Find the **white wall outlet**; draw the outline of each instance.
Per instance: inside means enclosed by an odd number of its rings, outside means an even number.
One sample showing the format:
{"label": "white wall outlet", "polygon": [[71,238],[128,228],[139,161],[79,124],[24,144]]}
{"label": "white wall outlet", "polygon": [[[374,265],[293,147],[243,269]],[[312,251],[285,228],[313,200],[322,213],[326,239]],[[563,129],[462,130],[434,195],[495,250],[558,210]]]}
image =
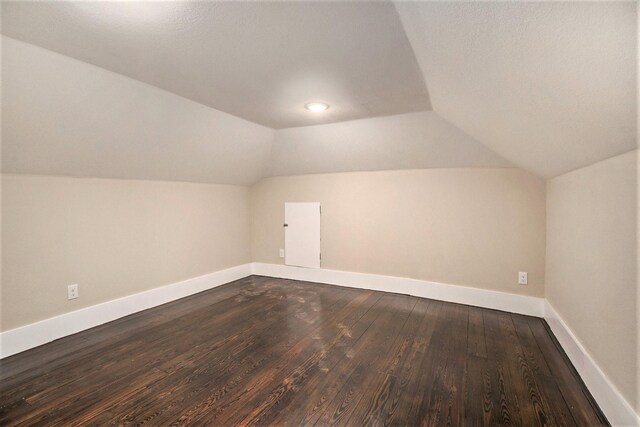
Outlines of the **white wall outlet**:
{"label": "white wall outlet", "polygon": [[279,252],[279,256],[280,258],[284,258],[285,256],[285,251],[284,249],[280,249]]}
{"label": "white wall outlet", "polygon": [[78,298],[79,295],[78,290],[78,284],[71,284],[73,285],[68,285],[68,300],[74,299]]}
{"label": "white wall outlet", "polygon": [[521,285],[527,285],[528,283],[528,273],[526,272],[519,272],[518,275],[518,283]]}

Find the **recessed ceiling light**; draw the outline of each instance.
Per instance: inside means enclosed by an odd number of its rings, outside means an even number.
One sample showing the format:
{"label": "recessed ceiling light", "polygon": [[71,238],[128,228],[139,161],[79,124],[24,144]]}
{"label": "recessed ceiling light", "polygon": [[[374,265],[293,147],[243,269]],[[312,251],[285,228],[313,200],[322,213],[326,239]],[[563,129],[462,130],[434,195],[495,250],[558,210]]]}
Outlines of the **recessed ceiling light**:
{"label": "recessed ceiling light", "polygon": [[322,112],[328,109],[329,105],[324,103],[314,102],[305,105],[305,109],[306,109],[312,112]]}

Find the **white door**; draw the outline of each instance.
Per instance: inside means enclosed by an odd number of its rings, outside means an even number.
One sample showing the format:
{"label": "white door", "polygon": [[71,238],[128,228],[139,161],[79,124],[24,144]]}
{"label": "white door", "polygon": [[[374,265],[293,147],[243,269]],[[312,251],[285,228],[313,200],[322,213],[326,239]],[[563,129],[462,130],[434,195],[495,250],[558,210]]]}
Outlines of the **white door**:
{"label": "white door", "polygon": [[285,203],[285,265],[315,268],[320,268],[320,203]]}

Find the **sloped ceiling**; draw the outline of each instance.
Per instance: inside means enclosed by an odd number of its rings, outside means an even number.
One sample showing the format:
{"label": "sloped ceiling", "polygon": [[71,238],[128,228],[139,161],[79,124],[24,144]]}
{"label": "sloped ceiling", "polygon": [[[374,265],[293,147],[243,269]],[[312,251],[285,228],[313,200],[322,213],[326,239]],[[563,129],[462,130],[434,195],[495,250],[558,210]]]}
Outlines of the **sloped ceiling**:
{"label": "sloped ceiling", "polygon": [[2,172],[90,177],[201,182],[229,184],[252,184],[264,176],[269,159],[274,130],[219,111],[123,76],[20,41],[2,36]]}
{"label": "sloped ceiling", "polygon": [[[22,40],[153,85],[211,107],[272,128],[310,125],[402,113],[429,110],[430,102],[421,72],[393,5],[387,2],[250,2],[204,1],[197,2],[111,1],[88,2],[82,1],[18,2],[4,1],[2,5],[2,34]],[[311,101],[323,101],[332,105],[325,115],[310,115],[302,106]]]}
{"label": "sloped ceiling", "polygon": [[[270,175],[439,167],[520,167],[547,178],[636,148],[636,3],[429,2],[425,3],[304,3],[279,2],[264,6],[236,4],[227,9],[221,4],[164,3],[149,10],[148,3],[124,2],[144,14],[118,15],[108,2],[18,3],[4,2],[2,29],[31,43],[2,36],[2,172],[243,184],[250,184]],[[209,107],[207,99],[248,108],[240,115],[262,114],[277,127],[292,124],[294,128],[273,129]],[[217,63],[201,63],[180,50],[178,43],[196,43],[192,27],[198,28]],[[302,102],[317,98],[313,93],[331,94],[329,115],[314,115],[301,109]],[[311,40],[306,26],[315,16],[325,29],[335,22],[338,30],[317,32],[324,41]],[[305,64],[313,65],[324,78],[295,79]],[[33,43],[55,50],[76,49],[90,57],[83,61],[42,48]],[[272,104],[268,98],[286,85],[301,97],[285,97]],[[341,102],[349,112],[354,104],[365,119],[343,121]],[[429,109],[433,101],[434,111],[405,112],[392,101],[396,99],[415,105],[409,111]],[[265,57],[254,49],[270,49],[277,60],[265,65]],[[200,17],[216,21],[225,16],[218,29],[207,29]],[[294,17],[306,25],[279,24],[283,16]],[[313,81],[340,82],[327,92]],[[168,50],[153,51],[151,42],[168,45]],[[126,77],[131,70],[148,74],[136,79]],[[285,55],[290,43],[295,61]],[[93,66],[97,59],[107,60],[108,65]],[[158,19],[170,30],[164,36]],[[249,33],[239,34],[234,22]],[[166,77],[173,87],[162,89]],[[304,54],[303,43],[312,47]],[[237,72],[238,81],[229,80]]]}
{"label": "sloped ceiling", "polygon": [[636,148],[636,51],[637,29],[636,2],[397,2],[396,6],[424,74],[435,112],[510,161],[543,177],[551,177]]}
{"label": "sloped ceiling", "polygon": [[219,111],[129,78],[39,47],[2,36],[2,102],[3,172],[110,178],[169,180],[248,185],[256,182],[265,176],[352,171],[441,167],[508,167],[512,165],[432,112],[411,113],[314,126],[274,130]]}
{"label": "sloped ceiling", "polygon": [[433,112],[421,112],[400,115],[324,125],[285,129],[276,132],[272,153],[269,172],[271,176],[337,172],[399,169],[487,167],[514,167],[512,164],[444,120]]}

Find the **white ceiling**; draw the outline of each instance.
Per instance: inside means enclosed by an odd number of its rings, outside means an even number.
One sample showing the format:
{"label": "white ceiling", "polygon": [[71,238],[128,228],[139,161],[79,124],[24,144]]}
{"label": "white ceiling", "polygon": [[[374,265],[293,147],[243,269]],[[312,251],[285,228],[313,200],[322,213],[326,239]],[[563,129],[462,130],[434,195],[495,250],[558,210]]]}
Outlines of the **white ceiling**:
{"label": "white ceiling", "polygon": [[2,172],[71,176],[199,182],[248,185],[257,181],[265,175],[275,132],[271,129],[216,110],[126,77],[20,41],[2,36]]}
{"label": "white ceiling", "polygon": [[[449,2],[409,3],[277,2],[271,3],[3,2],[2,32],[25,42],[2,36],[3,172],[248,184],[270,175],[439,167],[521,167],[540,176],[551,177],[636,148],[636,69],[637,16],[635,2]],[[302,109],[303,103],[314,100],[330,102],[332,108],[317,116]]]}
{"label": "white ceiling", "polygon": [[447,120],[512,162],[543,177],[551,177],[636,148],[636,53],[637,25],[636,2],[398,2],[396,6],[423,71],[435,111]]}
{"label": "white ceiling", "polygon": [[218,111],[143,83],[39,47],[2,36],[2,104],[3,172],[111,178],[148,179],[238,184],[251,184],[266,176],[353,171],[358,170],[412,169],[439,167],[509,167],[513,165],[445,121],[432,111],[381,117],[322,125],[273,130]]}
{"label": "white ceiling", "polygon": [[269,175],[276,176],[321,173],[399,169],[504,167],[515,166],[444,120],[434,112],[430,111],[315,126],[285,129],[276,131],[271,157]]}
{"label": "white ceiling", "polygon": [[[49,2],[6,2],[2,2],[2,33],[16,39],[28,42],[142,81],[214,108],[269,127],[278,128],[309,125],[427,110],[431,107],[421,72],[393,5],[387,2],[116,2],[53,1]],[[324,101],[332,106],[324,115],[311,115],[302,106],[311,101]]]}

